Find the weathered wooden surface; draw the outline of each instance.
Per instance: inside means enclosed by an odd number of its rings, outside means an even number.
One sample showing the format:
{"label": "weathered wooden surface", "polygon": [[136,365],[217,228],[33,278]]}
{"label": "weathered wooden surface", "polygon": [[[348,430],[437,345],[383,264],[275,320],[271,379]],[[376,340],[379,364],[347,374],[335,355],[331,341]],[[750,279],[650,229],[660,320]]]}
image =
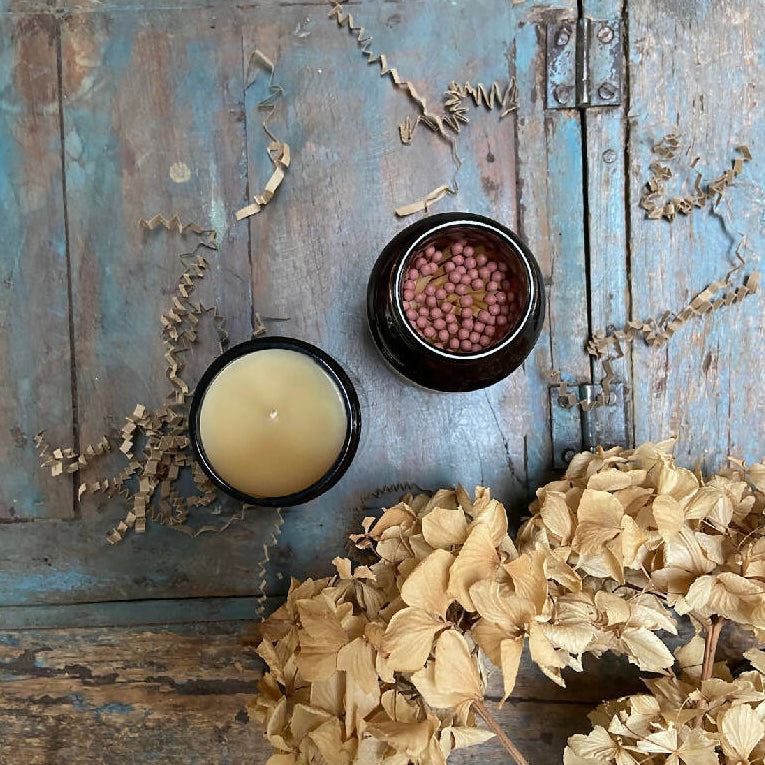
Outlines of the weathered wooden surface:
{"label": "weathered wooden surface", "polygon": [[[54,39],[60,39],[64,170],[67,186],[68,241],[72,265],[72,303],[77,442],[82,446],[119,427],[138,401],[156,407],[167,391],[158,320],[181,269],[176,255],[186,244],[164,231],[148,233],[137,228],[137,218],[161,211],[212,224],[219,231],[220,251],[210,255],[212,268],[200,293],[228,317],[233,341],[244,339],[251,328],[253,307],[264,316],[270,329],[316,342],[339,358],[359,385],[365,424],[360,452],[346,478],[328,494],[304,508],[286,511],[282,542],[269,569],[268,592],[283,592],[289,575],[323,574],[357,521],[366,496],[386,484],[411,482],[430,489],[460,480],[467,485],[488,484],[517,511],[550,469],[549,407],[545,375],[556,366],[579,378],[590,369],[581,344],[587,328],[581,194],[570,195],[571,178],[582,178],[580,120],[575,113],[545,114],[543,20],[551,13],[574,14],[576,5],[568,0],[545,9],[500,7],[503,24],[495,23],[498,7],[454,8],[451,26],[444,27],[439,9],[423,2],[400,7],[368,4],[353,9],[401,71],[435,105],[451,79],[491,82],[519,78],[519,110],[505,119],[475,108],[458,144],[464,161],[458,195],[438,207],[487,213],[518,228],[538,255],[549,290],[550,327],[522,370],[485,392],[448,396],[420,392],[392,377],[367,338],[363,299],[370,266],[387,239],[403,225],[391,211],[452,177],[449,147],[422,127],[411,148],[400,145],[396,128],[413,106],[366,63],[352,35],[327,18],[325,6],[297,5],[116,11],[109,4],[55,20]],[[255,512],[220,538],[196,544],[158,527],[112,551],[101,539],[124,512],[123,500],[85,497],[73,507],[77,523],[19,524],[0,537],[0,557],[8,574],[6,603],[18,606],[117,599],[257,595],[261,583],[253,575],[275,514]],[[248,223],[236,223],[231,215],[271,174],[256,103],[267,93],[263,74],[245,92],[247,61],[257,45],[277,60],[276,79],[286,91],[271,125],[293,145],[293,166],[275,202]],[[437,35],[449,44],[432,47],[424,67],[423,42]],[[102,462],[111,473],[125,464],[118,452]],[[197,369],[214,353],[209,343],[196,354]],[[46,497],[37,515],[56,515],[55,503]],[[23,471],[38,475],[36,461],[28,455]]]}
{"label": "weathered wooden surface", "polygon": [[[282,541],[292,554],[288,569],[271,568],[298,576],[327,572],[326,549],[342,549],[354,519],[347,509],[358,506],[365,494],[389,483],[410,482],[432,489],[459,481],[468,486],[486,484],[516,508],[549,465],[550,431],[533,425],[548,418],[545,375],[552,366],[588,368],[586,358],[567,333],[546,334],[522,369],[489,390],[449,396],[416,390],[391,374],[370,342],[364,315],[367,277],[386,240],[403,225],[390,214],[394,207],[418,197],[451,178],[453,171],[448,145],[421,127],[412,146],[401,146],[397,126],[414,107],[365,61],[354,37],[314,8],[298,5],[245,11],[245,58],[257,47],[277,57],[276,80],[287,94],[270,124],[278,136],[288,136],[296,159],[277,201],[250,222],[255,306],[266,316],[289,317],[289,321],[267,323],[273,331],[305,338],[327,349],[345,365],[360,388],[365,431],[357,458],[340,485],[300,510],[286,510]],[[549,290],[551,318],[583,337],[586,330],[586,300],[571,299],[571,289],[584,296],[581,212],[560,207],[570,177],[582,176],[578,117],[571,114],[544,115],[542,67],[544,46],[539,45],[537,28],[526,11],[516,10],[503,26],[495,23],[497,6],[454,7],[452,24],[440,30],[439,44],[428,48],[427,67],[423,67],[422,41],[432,39],[441,17],[437,5],[415,1],[403,9],[387,3],[349,8],[374,37],[373,50],[385,52],[402,77],[414,79],[427,102],[437,104],[450,80],[506,81],[513,74],[519,78],[519,113],[500,121],[498,113],[473,108],[457,147],[465,163],[459,175],[460,195],[444,200],[437,209],[465,209],[489,215],[514,226],[530,215],[521,231],[540,260]],[[263,150],[265,138],[253,106],[266,93],[264,76],[248,90],[248,136],[251,188],[258,188],[272,171]],[[540,163],[551,166],[546,174],[532,169]],[[575,3],[556,4],[571,13]]]}
{"label": "weathered wooden surface", "polygon": [[[0,762],[45,763],[63,761],[102,763],[247,763],[263,765],[273,750],[261,737],[257,723],[249,721],[246,705],[254,693],[263,667],[252,646],[241,643],[242,622],[222,621],[215,624],[180,624],[168,627],[92,629],[0,631]],[[561,690],[538,671],[524,654],[515,690],[502,709],[489,704],[499,723],[533,764],[559,762],[567,736],[587,726],[586,714],[603,698],[642,690],[635,668],[608,654],[598,661],[588,657],[583,674],[566,671],[567,689]],[[452,764],[508,762],[501,746],[493,742],[452,755]],[[491,703],[501,697],[501,676],[493,671],[486,694]],[[738,643],[746,638],[738,634],[729,636],[728,643]]]}
{"label": "weathered wooden surface", "polygon": [[[263,667],[251,647],[243,646],[238,635],[241,622],[214,625],[180,624],[172,628],[114,628],[108,632],[90,629],[0,632],[0,762],[48,763],[68,758],[75,762],[112,763],[122,762],[159,763],[265,763],[273,750],[261,737],[257,722],[248,722],[246,707],[254,692]],[[569,690],[562,692],[525,660],[515,694],[496,714],[502,726],[534,763],[558,762],[566,736],[585,725],[585,715],[608,684],[605,671],[616,663],[606,660],[593,676],[572,676]],[[503,748],[491,742],[482,747],[455,754],[450,763],[507,762]],[[500,695],[499,677],[494,675],[487,696],[494,700]]]}
{"label": "weathered wooden surface", "polygon": [[[646,0],[629,3],[630,118],[629,123],[629,257],[631,265],[632,317],[658,317],[665,308],[679,310],[695,294],[735,265],[734,252],[744,234],[750,247],[742,250],[749,272],[762,267],[763,177],[762,147],[765,106],[760,95],[764,79],[765,6],[755,2],[683,2],[670,5]],[[637,342],[633,354],[636,441],[676,434],[680,437],[675,451],[682,462],[692,465],[698,458],[706,471],[720,466],[728,453],[758,461],[765,452],[762,437],[765,412],[761,347],[765,314],[765,303],[759,297],[687,324],[664,349],[652,350]],[[698,170],[709,180],[731,166],[737,144],[750,144],[755,155],[713,214],[708,206],[689,217],[680,216],[672,223],[648,220],[636,205],[647,177],[651,145],[668,132],[680,132],[688,152],[676,166],[685,167],[698,155],[702,160],[689,174],[692,183]],[[681,191],[676,178],[667,187]]]}
{"label": "weathered wooden surface", "polygon": [[33,436],[45,424],[55,437],[69,443],[72,438],[72,388],[70,378],[70,342],[68,286],[69,254],[66,243],[61,164],[60,107],[56,65],[57,23],[51,16],[0,17],[0,198],[3,204],[0,225],[0,349],[3,362],[0,373],[0,523],[33,517],[71,518],[73,512],[71,479],[55,481],[37,470]]}
{"label": "weathered wooden surface", "polygon": [[[241,36],[240,17],[235,9],[221,14],[202,9],[187,13],[152,12],[71,14],[61,25],[65,173],[73,284],[72,309],[77,359],[76,380],[79,447],[97,441],[103,433],[120,427],[137,402],[158,407],[171,389],[165,375],[166,365],[156,307],[166,311],[183,267],[176,255],[184,246],[165,231],[148,232],[138,227],[138,220],[158,212],[200,222],[218,231],[219,253],[204,251],[211,265],[203,293],[227,319],[232,340],[245,340],[252,328],[246,231],[236,230],[230,209],[246,192]],[[81,504],[84,517],[122,503],[87,497]],[[106,465],[124,466],[124,460],[105,460]]]}
{"label": "weathered wooden surface", "polygon": [[[401,147],[396,127],[413,106],[364,60],[353,36],[326,18],[326,3],[225,3],[214,0],[0,0],[0,353],[0,627],[0,762],[266,762],[269,750],[243,712],[261,668],[236,635],[258,607],[263,572],[269,594],[284,593],[290,575],[325,574],[361,515],[394,496],[368,497],[386,483],[412,482],[428,489],[452,482],[486,483],[516,511],[550,472],[552,456],[548,370],[558,367],[568,382],[598,382],[583,347],[590,331],[682,307],[692,295],[728,270],[740,235],[748,236],[747,271],[759,267],[764,200],[758,138],[762,135],[765,10],[758,2],[681,2],[584,0],[583,11],[595,19],[625,15],[626,87],[620,108],[580,112],[545,110],[545,23],[578,15],[574,0],[535,3],[358,2],[347,6],[393,63],[435,105],[448,82],[518,78],[519,109],[507,118],[474,109],[459,139],[461,192],[436,207],[488,214],[519,230],[540,260],[548,291],[548,322],[524,368],[484,393],[444,396],[416,391],[389,374],[368,340],[364,316],[366,276],[381,246],[404,225],[391,211],[452,177],[449,148],[422,127],[412,147]],[[30,438],[44,426],[56,443],[82,445],[118,427],[137,402],[157,406],[167,391],[158,324],[181,269],[177,256],[188,243],[163,231],[142,233],[136,220],[159,211],[216,226],[220,245],[199,296],[228,317],[233,342],[247,338],[258,310],[271,331],[319,343],[346,365],[361,394],[365,426],[360,452],[346,478],[322,499],[287,512],[280,544],[263,569],[263,544],[276,524],[274,511],[253,511],[224,534],[194,540],[158,526],[111,549],[103,537],[125,511],[121,500],[73,499],[71,480],[54,480],[39,469]],[[615,369],[630,389],[635,440],[678,434],[680,461],[715,469],[727,453],[761,458],[763,302],[755,298],[683,327],[664,350],[636,346]],[[515,695],[498,715],[532,763],[558,762],[567,734],[586,728],[585,715],[600,699],[638,689],[635,669],[606,656],[560,691],[524,662]],[[706,179],[729,167],[735,145],[749,142],[755,154],[714,216],[707,208],[674,222],[649,221],[637,206],[655,140],[670,131],[683,133]],[[248,88],[247,61],[256,46],[277,60],[276,81],[286,89],[271,126],[293,149],[293,165],[273,204],[248,222],[236,223],[232,215],[271,175],[257,102],[268,93],[264,73]],[[216,351],[208,325],[188,370],[190,382]],[[501,748],[491,744],[452,758],[455,763],[506,761]],[[111,471],[124,465],[117,454],[105,463]]]}

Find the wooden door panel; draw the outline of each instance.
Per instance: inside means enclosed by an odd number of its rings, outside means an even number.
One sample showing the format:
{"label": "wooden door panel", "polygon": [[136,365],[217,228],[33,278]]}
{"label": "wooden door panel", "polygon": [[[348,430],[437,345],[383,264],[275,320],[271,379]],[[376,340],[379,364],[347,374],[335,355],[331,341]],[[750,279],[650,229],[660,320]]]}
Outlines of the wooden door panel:
{"label": "wooden door panel", "polygon": [[[709,283],[724,276],[736,263],[734,252],[744,235],[749,245],[740,252],[748,260],[744,273],[761,268],[763,164],[758,148],[763,138],[764,105],[759,95],[765,76],[761,44],[765,31],[765,10],[760,3],[692,3],[673,5],[643,0],[631,2],[628,27],[630,100],[629,137],[629,195],[632,316],[637,319],[659,316],[666,308],[676,312]],[[765,309],[760,296],[707,316],[689,321],[664,348],[650,349],[638,341],[633,349],[635,437],[637,441],[679,435],[676,454],[683,463],[693,465],[698,458],[706,471],[722,467],[728,454],[761,459],[765,399],[760,382],[763,374],[761,347]],[[686,169],[697,155],[702,159],[689,174],[692,183],[697,169],[708,180],[730,167],[738,144],[750,144],[755,155],[713,213],[713,204],[669,222],[649,220],[637,204],[647,179],[653,143],[669,132],[682,133],[683,155],[673,166]],[[672,194],[683,193],[676,178],[667,183]]]}
{"label": "wooden door panel", "polygon": [[[471,9],[418,2],[402,7],[365,3],[353,9],[376,43],[435,107],[448,83],[518,79],[518,111],[504,118],[477,108],[458,138],[463,160],[459,196],[446,198],[436,209],[482,212],[507,223],[525,237],[540,261],[548,288],[548,322],[540,342],[521,370],[489,390],[463,395],[430,394],[405,385],[389,372],[368,339],[364,311],[366,277],[382,245],[407,222],[395,219],[392,209],[451,179],[453,168],[448,145],[422,127],[410,148],[399,144],[398,125],[413,105],[365,60],[354,37],[311,4],[237,8],[116,9],[109,5],[72,13],[60,20],[63,152],[72,271],[72,321],[75,361],[77,432],[80,447],[118,429],[138,402],[157,407],[168,389],[158,315],[169,307],[185,242],[164,231],[145,232],[136,221],[159,211],[218,228],[220,250],[206,253],[212,265],[198,295],[226,315],[232,342],[248,337],[255,311],[288,321],[267,321],[269,330],[314,341],[341,360],[358,384],[365,423],[361,449],[349,473],[337,487],[308,506],[285,511],[281,543],[269,567],[269,593],[282,593],[290,576],[322,575],[357,525],[366,497],[387,484],[414,483],[429,489],[459,481],[467,485],[486,484],[519,513],[533,488],[548,475],[551,461],[548,374],[556,366],[578,380],[589,379],[589,364],[581,346],[588,327],[583,229],[581,125],[577,113],[544,112],[544,21],[575,12],[572,1],[527,8],[499,2]],[[191,597],[258,595],[262,546],[276,527],[274,511],[254,511],[219,538],[193,541],[156,525],[112,550],[102,539],[126,512],[122,498],[85,497],[73,507],[76,521],[10,528],[0,538],[7,605]],[[277,61],[276,79],[286,91],[270,125],[293,146],[293,164],[273,203],[248,222],[236,223],[233,214],[270,174],[257,102],[266,95],[264,75],[245,89],[247,59],[256,46]],[[190,360],[189,383],[215,353],[210,330]],[[83,477],[117,472],[126,462],[117,451]],[[56,515],[59,501],[51,494],[37,515]],[[32,452],[18,468],[36,475],[39,468]]]}
{"label": "wooden door panel", "polygon": [[18,523],[46,517],[70,518],[74,515],[72,479],[56,479],[40,470],[33,437],[41,428],[49,428],[48,437],[69,443],[73,437],[68,286],[69,265],[61,169],[61,150],[57,69],[57,25],[49,15],[30,15],[21,17],[0,16],[0,196],[2,203],[0,234],[0,378],[0,523]]}

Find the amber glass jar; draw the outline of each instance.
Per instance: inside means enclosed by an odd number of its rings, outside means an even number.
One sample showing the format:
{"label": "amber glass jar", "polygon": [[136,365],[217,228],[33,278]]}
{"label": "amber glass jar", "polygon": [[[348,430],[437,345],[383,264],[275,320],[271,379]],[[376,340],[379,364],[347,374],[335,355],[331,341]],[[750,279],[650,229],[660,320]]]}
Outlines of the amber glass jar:
{"label": "amber glass jar", "polygon": [[[336,484],[348,469],[356,453],[360,438],[361,426],[361,408],[355,388],[347,374],[337,361],[319,348],[304,341],[286,337],[269,336],[252,339],[231,348],[215,359],[203,374],[197,386],[190,406],[189,431],[192,449],[197,462],[217,487],[239,501],[265,507],[285,507],[303,504],[319,496]],[[280,496],[267,496],[251,494],[229,482],[211,459],[205,448],[201,425],[202,413],[208,392],[215,384],[220,375],[237,362],[263,351],[284,351],[309,358],[323,374],[328,382],[335,387],[345,413],[346,424],[344,439],[336,458],[326,472],[311,484]],[[303,380],[305,398],[311,400],[311,380]],[[254,402],[245,396],[241,401],[242,408],[254,408]],[[288,471],[290,466],[285,464],[283,470]],[[264,429],[268,426],[264,417]],[[321,402],[316,406],[327,406]],[[253,431],[253,439],[258,436]]]}
{"label": "amber glass jar", "polygon": [[397,234],[383,250],[373,268],[368,285],[367,300],[368,321],[373,339],[388,365],[417,385],[434,391],[453,392],[471,391],[492,385],[510,374],[524,361],[538,339],[544,319],[544,289],[540,268],[530,251],[517,235],[495,220],[469,213],[442,213],[422,219]]}

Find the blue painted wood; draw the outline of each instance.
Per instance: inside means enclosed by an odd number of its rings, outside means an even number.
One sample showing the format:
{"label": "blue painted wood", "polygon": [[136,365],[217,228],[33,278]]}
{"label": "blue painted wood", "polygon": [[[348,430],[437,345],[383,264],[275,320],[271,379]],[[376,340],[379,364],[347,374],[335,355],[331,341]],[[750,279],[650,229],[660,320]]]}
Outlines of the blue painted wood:
{"label": "blue painted wood", "polygon": [[[157,319],[180,271],[174,255],[181,247],[165,233],[146,234],[133,225],[138,217],[160,210],[212,222],[221,231],[221,246],[202,296],[232,319],[233,339],[242,339],[250,329],[252,303],[265,316],[291,316],[270,328],[320,343],[346,365],[362,395],[365,427],[360,453],[347,477],[321,500],[286,512],[284,536],[269,571],[269,592],[283,592],[290,575],[324,574],[364,512],[365,496],[386,484],[412,482],[429,489],[452,483],[487,484],[519,514],[529,491],[548,474],[551,460],[546,372],[554,365],[584,375],[588,366],[580,345],[586,323],[581,218],[581,135],[575,114],[544,115],[544,55],[537,9],[521,6],[496,8],[448,7],[449,24],[443,24],[443,9],[419,1],[405,10],[366,3],[359,11],[382,45],[434,105],[451,79],[492,82],[516,74],[520,90],[520,112],[500,122],[497,114],[475,113],[459,139],[464,161],[460,195],[437,208],[483,212],[515,225],[537,253],[550,287],[550,330],[522,370],[486,392],[451,396],[416,391],[392,376],[367,338],[363,307],[367,274],[381,247],[404,223],[393,218],[392,209],[452,177],[448,147],[424,129],[410,148],[398,143],[397,123],[413,109],[362,57],[352,37],[312,6],[269,6],[255,10],[74,13],[62,22],[64,148],[73,275],[80,441],[86,443],[118,425],[138,400],[154,407],[167,389]],[[261,514],[213,539],[192,541],[160,528],[113,551],[102,542],[103,535],[125,510],[122,501],[84,498],[76,525],[17,525],[0,537],[0,556],[11,574],[4,583],[6,605],[197,596],[251,596],[259,592],[257,566],[274,514]],[[249,223],[235,223],[230,215],[256,190],[270,173],[255,105],[264,94],[262,80],[244,94],[244,61],[257,44],[277,60],[277,79],[287,91],[271,126],[293,146],[294,165],[273,203]],[[196,357],[197,370],[213,355],[209,342]],[[445,42],[433,47],[423,64],[423,39]],[[105,460],[109,470],[122,466],[120,454]],[[573,2],[554,4],[561,13],[572,13]]]}
{"label": "blue painted wood", "polygon": [[[545,375],[551,364],[548,338],[521,371],[487,391],[458,395],[434,394],[416,390],[392,376],[369,341],[364,316],[366,284],[371,265],[388,239],[407,222],[393,219],[392,209],[451,179],[449,147],[422,128],[410,147],[400,146],[398,124],[414,107],[364,60],[352,35],[323,16],[300,6],[253,10],[245,14],[245,52],[259,47],[277,60],[275,79],[286,92],[269,126],[292,146],[293,164],[273,203],[251,221],[255,305],[264,315],[290,317],[288,322],[267,324],[273,331],[303,337],[324,347],[347,367],[361,393],[365,434],[355,463],[338,486],[306,507],[286,511],[282,545],[287,556],[272,568],[272,574],[317,575],[330,571],[328,550],[341,550],[363,512],[359,507],[365,494],[389,483],[414,482],[428,489],[460,481],[470,487],[486,483],[519,514],[529,490],[529,471],[539,477],[551,463]],[[568,325],[587,326],[581,213],[581,148],[578,122],[567,115],[547,119],[543,110],[544,46],[539,45],[530,10],[491,4],[479,7],[412,2],[404,8],[366,3],[350,9],[402,77],[411,77],[420,93],[435,107],[450,80],[503,81],[518,70],[522,116],[499,121],[497,113],[472,112],[458,144],[464,160],[458,197],[445,199],[436,210],[463,209],[494,216],[523,231],[552,281],[552,316]],[[251,148],[250,185],[256,189],[271,172],[255,107],[266,91],[264,81],[248,90],[248,144]],[[555,334],[555,359],[587,368],[577,331]],[[518,201],[518,188],[523,188],[522,211]]]}
{"label": "blue painted wood", "polygon": [[519,90],[516,149],[519,160],[519,230],[537,256],[543,271],[548,295],[548,313],[541,339],[524,367],[531,380],[526,445],[527,482],[530,492],[549,479],[553,461],[550,433],[549,373],[553,368],[562,369],[568,380],[587,378],[589,368],[580,340],[587,326],[586,275],[584,267],[584,237],[581,222],[583,213],[581,132],[577,114],[573,112],[545,112],[545,22],[554,18],[575,18],[576,2],[558,2],[550,6],[555,12],[540,17],[534,9],[526,11],[514,40],[513,55]]}
{"label": "blue painted wood", "polygon": [[[166,232],[146,232],[137,226],[138,219],[161,211],[217,229],[221,251],[208,254],[210,273],[198,297],[228,317],[232,339],[244,339],[252,328],[247,239],[234,229],[231,211],[245,195],[241,44],[238,13],[214,14],[204,10],[191,12],[95,14],[74,15],[64,22],[62,33],[65,166],[69,193],[68,207],[73,271],[73,304],[81,445],[97,440],[102,432],[120,425],[138,402],[156,408],[169,391],[159,315],[167,310],[182,268],[177,255],[189,247]],[[104,503],[100,497],[83,499],[83,515],[109,508],[110,518],[123,511],[121,499]],[[200,348],[196,372],[218,352],[212,343]],[[122,468],[126,463],[119,454],[104,461],[107,470]]]}
{"label": "blue painted wood", "polygon": [[[587,227],[589,262],[590,333],[622,328],[629,317],[631,305],[627,221],[627,204],[635,204],[636,199],[626,199],[625,164],[625,145],[629,99],[626,70],[621,75],[622,89],[620,106],[588,109],[581,114],[586,126],[587,184],[588,212]],[[618,379],[626,384],[628,401],[626,411],[620,400],[594,412],[595,436],[603,443],[630,446],[632,438],[632,368],[629,355],[611,362]],[[583,13],[592,20],[592,32],[595,46],[602,22],[607,22],[624,43],[625,28],[620,10],[611,0],[585,0]],[[599,384],[606,372],[601,363],[595,362],[592,382]],[[595,92],[604,83],[592,82],[591,86]],[[625,429],[629,437],[626,444],[623,437]]]}
{"label": "blue painted wood", "polygon": [[[763,229],[763,162],[759,148],[764,142],[765,107],[757,94],[765,78],[765,9],[758,3],[704,2],[671,5],[642,0],[630,3],[629,48],[631,93],[630,158],[630,239],[633,315],[637,318],[660,315],[664,309],[678,310],[696,293],[735,264],[734,252],[742,234],[748,237],[750,248],[741,252],[747,260],[746,272],[763,267],[760,253]],[[675,433],[680,437],[675,451],[684,463],[692,465],[698,459],[706,471],[723,465],[728,452],[753,460],[762,458],[765,402],[762,386],[762,342],[765,308],[759,295],[731,308],[687,323],[664,349],[651,350],[637,343],[633,354],[636,440],[655,439]],[[705,209],[673,222],[648,220],[635,204],[648,175],[652,143],[671,131],[682,133],[688,163],[700,155],[701,161],[690,173],[691,183],[699,170],[708,180],[729,167],[738,143],[750,143],[755,155],[717,209],[718,216]]]}
{"label": "blue painted wood", "polygon": [[[182,269],[176,255],[189,245],[163,231],[147,233],[138,228],[138,218],[159,211],[213,224],[219,231],[220,252],[209,256],[211,269],[196,297],[226,313],[233,341],[248,337],[251,327],[250,271],[246,229],[234,226],[233,211],[246,197],[241,34],[237,10],[226,12],[78,14],[61,21],[65,162],[74,293],[73,305],[81,444],[120,427],[137,402],[159,405],[168,389],[158,317],[171,306],[170,299]],[[17,605],[194,596],[253,596],[260,592],[259,562],[276,520],[274,510],[257,513],[213,541],[191,540],[170,529],[152,528],[145,537],[129,539],[118,549],[105,543],[107,531],[127,512],[123,499],[83,498],[78,522],[19,523],[3,527],[0,536],[0,603]],[[3,243],[21,266],[20,276],[35,280],[18,293],[21,323],[10,323],[0,336],[12,345],[17,381],[28,386],[26,402],[38,401],[47,422],[24,422],[26,439],[47,424],[53,439],[71,445],[67,310],[63,258],[54,236],[63,235],[62,203],[44,196],[46,182],[60,195],[60,151],[55,61],[56,20],[46,16],[49,31],[18,43],[31,66],[27,69],[4,68],[1,76],[32,77],[43,96],[53,87],[53,106],[24,114],[23,91],[10,89],[10,118],[3,112],[2,128],[20,163],[7,165],[21,189],[24,172],[41,187],[34,207],[23,194],[3,194],[12,212],[15,198],[31,206],[19,214],[19,229],[2,230]],[[65,497],[32,497],[25,515],[73,515],[69,478],[54,484]],[[3,462],[3,482],[45,482],[29,442],[22,461]],[[210,318],[199,322],[203,337],[198,353],[187,354],[189,381],[217,354]],[[126,465],[118,452],[94,468],[90,479]],[[47,383],[33,377],[32,354],[48,358]],[[194,514],[206,522],[223,522],[227,506]],[[18,408],[10,380],[11,401],[2,398],[3,412]],[[18,140],[32,141],[28,155],[17,152]],[[52,353],[53,341],[63,332],[64,349]],[[50,281],[43,278],[43,268],[56,263]],[[21,30],[30,26],[26,17],[17,23]],[[18,349],[23,337],[28,351]]]}
{"label": "blue painted wood", "polygon": [[[92,753],[106,763],[121,761],[140,763],[265,763],[274,750],[260,735],[258,723],[248,723],[247,706],[255,692],[263,666],[251,647],[243,646],[237,633],[238,624],[188,624],[165,627],[0,631],[0,721],[4,734],[0,742],[0,761],[41,763],[61,758],[61,752]],[[586,727],[586,712],[598,701],[604,686],[593,682],[593,672],[572,678],[572,686],[563,692],[531,665],[530,659],[524,655],[514,696],[499,710],[494,702],[502,695],[498,672],[490,678],[487,696],[500,725],[534,763],[558,762],[567,736]],[[448,760],[453,765],[468,763],[507,763],[507,754],[494,740],[481,747],[456,753]],[[601,669],[622,669],[618,663],[605,657],[600,663]],[[634,674],[620,689],[639,690]],[[604,671],[601,681],[610,683]]]}
{"label": "blue painted wood", "polygon": [[72,442],[72,410],[66,245],[62,180],[56,57],[57,24],[51,15],[0,17],[0,199],[3,203],[0,229],[0,383],[0,523],[27,518],[72,517],[72,480],[56,480],[39,470],[32,436],[47,427],[51,438]]}
{"label": "blue painted wood", "polygon": [[[112,546],[105,541],[103,517],[74,521],[55,520],[3,525],[0,537],[0,594],[2,605],[18,606],[192,597],[246,597],[259,595],[262,575],[260,564],[264,557],[263,545],[274,527],[276,512],[272,510],[252,510],[243,521],[234,524],[224,533],[194,539],[168,528],[150,524],[145,535],[129,535],[120,545]],[[277,558],[286,566],[287,548],[279,551]]]}
{"label": "blue painted wood", "polygon": [[[75,289],[78,391],[83,439],[117,424],[139,398],[156,404],[163,384],[155,321],[177,275],[174,244],[163,234],[145,239],[132,223],[155,209],[214,220],[225,244],[213,262],[208,297],[233,319],[235,340],[248,335],[252,308],[291,320],[269,327],[321,343],[348,366],[362,395],[366,427],[360,455],[348,477],[322,500],[287,512],[284,537],[270,570],[269,591],[284,591],[288,574],[324,573],[362,512],[364,494],[393,479],[433,486],[455,479],[489,483],[513,503],[546,478],[551,460],[547,370],[556,365],[578,382],[590,377],[583,345],[588,330],[582,160],[588,164],[591,325],[597,327],[682,306],[692,294],[726,270],[737,235],[746,232],[754,249],[762,236],[762,163],[756,155],[764,117],[756,94],[763,81],[765,14],[758,4],[629,1],[628,16],[631,104],[628,140],[624,110],[587,112],[585,155],[578,113],[544,113],[543,22],[576,12],[573,1],[543,4],[359,3],[352,8],[404,73],[410,73],[433,103],[449,79],[518,76],[521,109],[500,124],[494,114],[476,115],[461,138],[461,194],[438,209],[473,209],[513,223],[538,255],[550,287],[549,320],[542,341],[522,371],[484,394],[441,397],[412,390],[390,376],[366,338],[362,304],[367,272],[382,244],[403,225],[389,211],[450,177],[449,151],[425,132],[406,150],[399,145],[395,127],[411,107],[362,60],[352,38],[324,18],[324,4],[236,6],[185,0],[173,4],[80,0],[55,7],[76,12],[63,22],[64,144]],[[103,532],[122,511],[120,503],[84,503],[74,521],[69,483],[46,484],[28,443],[15,451],[0,437],[0,487],[24,496],[26,522],[2,525],[0,542],[0,623],[28,629],[0,633],[2,760],[57,761],[74,751],[100,751],[133,762],[265,762],[269,749],[238,719],[260,673],[233,633],[256,601],[262,545],[274,516],[257,512],[225,534],[195,541],[157,527],[115,549],[105,546]],[[42,411],[66,437],[72,429],[67,341],[62,287],[63,204],[55,193],[60,149],[55,69],[56,20],[29,12],[55,9],[47,2],[0,0],[0,193],[9,223],[0,227],[0,297],[0,351],[17,366],[1,372],[0,426],[21,412],[25,434]],[[716,467],[727,450],[758,459],[765,403],[756,382],[761,378],[762,301],[753,299],[682,329],[664,353],[637,346],[623,377],[634,367],[636,437],[660,438],[677,429],[680,459],[689,464],[706,449],[705,468]],[[673,223],[646,221],[636,206],[653,139],[678,126],[688,136],[709,175],[727,167],[734,143],[749,142],[756,153],[720,209],[728,231],[706,212]],[[535,762],[557,762],[566,734],[583,728],[593,702],[631,687],[635,675],[614,662],[576,678],[566,696],[525,666],[515,696],[501,712],[500,722]],[[270,174],[255,108],[263,89],[244,92],[243,60],[256,44],[277,59],[277,77],[288,91],[272,127],[293,145],[294,165],[273,204],[248,224],[235,224],[230,215]],[[64,393],[32,399],[29,390],[42,390],[32,351],[56,368],[44,383]],[[453,761],[504,762],[503,753],[490,746]],[[586,14],[609,14],[611,2],[585,0]],[[176,161],[189,167],[189,180],[179,184],[169,176]],[[213,353],[208,335],[192,365],[198,370]],[[58,275],[49,283],[35,276],[41,263]],[[74,624],[97,629],[29,630]],[[206,624],[165,626],[188,618]]]}

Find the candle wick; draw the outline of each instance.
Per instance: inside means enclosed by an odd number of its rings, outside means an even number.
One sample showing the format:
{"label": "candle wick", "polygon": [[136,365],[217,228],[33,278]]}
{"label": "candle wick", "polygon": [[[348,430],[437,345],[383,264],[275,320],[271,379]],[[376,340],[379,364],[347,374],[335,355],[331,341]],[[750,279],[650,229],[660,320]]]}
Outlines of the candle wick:
{"label": "candle wick", "polygon": [[269,414],[269,418],[272,420],[276,419],[278,415],[278,411],[276,409],[272,409]]}

